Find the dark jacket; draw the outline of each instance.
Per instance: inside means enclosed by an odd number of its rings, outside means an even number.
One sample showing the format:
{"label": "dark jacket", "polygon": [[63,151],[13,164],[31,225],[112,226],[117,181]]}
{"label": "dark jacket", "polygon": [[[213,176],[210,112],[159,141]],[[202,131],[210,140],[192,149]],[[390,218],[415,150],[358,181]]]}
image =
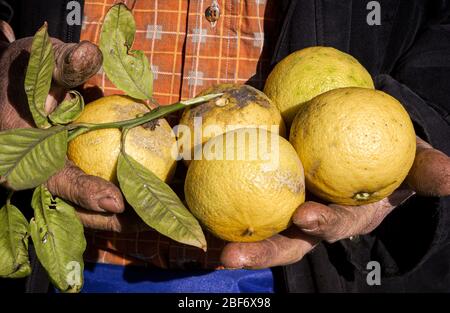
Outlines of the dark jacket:
{"label": "dark jacket", "polygon": [[[281,31],[273,53],[273,64],[292,52],[305,47],[317,45],[332,46],[353,55],[367,68],[374,78],[377,88],[393,95],[406,107],[415,124],[417,134],[450,156],[450,0],[378,0],[381,11],[380,25],[368,25],[367,16],[372,10],[366,8],[370,0],[277,0],[283,15]],[[378,291],[387,292],[450,291],[450,197],[440,198],[426,198],[415,196],[394,210],[372,234],[331,244],[323,243],[299,262],[279,269],[281,287],[290,292],[365,292]],[[49,20],[49,33],[66,41],[78,41],[81,27],[67,25],[65,21],[65,8],[68,1],[54,0],[15,1],[17,9],[15,20],[18,37],[31,36],[44,20]],[[368,261],[377,261],[381,266],[381,285],[372,286],[367,283]],[[21,7],[20,2],[26,2],[26,6]]]}
{"label": "dark jacket", "polygon": [[[314,45],[332,46],[355,56],[369,71],[375,80],[377,88],[395,96],[407,109],[415,124],[417,134],[450,156],[450,1],[440,0],[380,0],[381,16],[381,25],[368,26],[367,15],[370,11],[366,7],[370,1],[360,0],[283,0],[285,16],[273,59],[276,62],[295,50]],[[438,199],[415,196],[406,203],[392,212],[375,231],[368,235],[362,236],[353,241],[343,240],[334,244],[321,244],[300,262],[283,268],[287,291],[351,292],[392,291],[404,292],[433,291],[450,291],[450,197]],[[368,261],[378,261],[381,266],[381,286],[367,285]]]}

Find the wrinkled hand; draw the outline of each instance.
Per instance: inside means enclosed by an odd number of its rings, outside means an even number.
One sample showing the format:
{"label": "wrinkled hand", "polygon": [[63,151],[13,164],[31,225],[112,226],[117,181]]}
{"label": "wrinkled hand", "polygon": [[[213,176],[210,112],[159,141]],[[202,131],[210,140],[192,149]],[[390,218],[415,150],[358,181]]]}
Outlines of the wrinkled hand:
{"label": "wrinkled hand", "polygon": [[[98,177],[87,175],[72,163],[67,160],[65,167],[58,173],[49,179],[46,185],[52,194],[67,200],[78,206],[77,211],[84,225],[91,228],[117,231],[122,230],[122,225],[135,225],[131,223],[122,223],[132,214],[114,214],[124,211],[124,201],[120,190],[113,184]],[[18,128],[35,127],[34,123],[28,108],[27,99],[24,88],[24,77],[33,38],[27,38],[15,40],[13,30],[4,22],[0,21],[0,122],[0,130]],[[71,43],[64,43],[59,40],[52,38],[56,62],[51,89],[44,107],[49,114],[68,96],[67,91],[82,84],[99,70],[102,63],[102,55],[97,46],[86,41],[77,44]]]}
{"label": "wrinkled hand", "polygon": [[391,211],[405,201],[415,193],[426,196],[445,196],[450,195],[450,158],[441,152],[433,148],[418,137],[416,155],[414,163],[406,180],[406,187],[401,187],[390,196],[378,202],[360,206],[347,206],[332,204],[327,206],[319,203],[310,201],[306,202],[299,207],[292,218],[293,226],[286,231],[260,242],[250,243],[230,243],[224,247],[221,257],[221,262],[227,268],[264,268],[290,264],[298,261],[309,252],[322,240],[332,243],[350,237],[369,233],[376,228]]}

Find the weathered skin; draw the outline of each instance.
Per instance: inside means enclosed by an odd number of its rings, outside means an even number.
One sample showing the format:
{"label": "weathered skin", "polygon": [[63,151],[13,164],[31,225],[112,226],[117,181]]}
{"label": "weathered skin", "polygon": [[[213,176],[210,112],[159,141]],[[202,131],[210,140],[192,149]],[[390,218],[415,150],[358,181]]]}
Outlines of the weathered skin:
{"label": "weathered skin", "polygon": [[[348,206],[326,205],[316,202],[308,201],[299,207],[293,217],[293,226],[286,231],[260,242],[248,243],[228,243],[222,253],[221,261],[225,268],[262,268],[288,264],[298,261],[321,240],[332,242],[360,234],[365,234],[376,228],[391,211],[415,192],[425,195],[442,196],[450,195],[450,158],[418,138],[415,162],[406,181],[409,186],[394,192],[390,197],[366,206]],[[116,186],[99,178],[87,175],[68,161],[66,167],[48,181],[47,186],[52,193],[79,205],[78,214],[86,227],[97,229],[120,231],[134,231],[145,227],[130,209],[121,214],[125,207],[123,197]],[[32,126],[23,86],[24,73],[31,43],[31,38],[14,41],[14,36],[8,25],[0,22],[0,109],[0,130]],[[53,40],[58,64],[53,76],[54,82],[45,107],[50,113],[66,95],[67,88],[80,85],[96,72],[101,64],[101,54],[97,47],[91,43],[65,44],[57,40]]]}
{"label": "weathered skin", "polygon": [[221,261],[226,267],[237,268],[262,268],[289,264],[299,261],[305,254],[309,252],[322,240],[332,243],[350,237],[369,233],[377,227],[392,210],[416,193],[427,196],[450,196],[450,158],[417,137],[417,146],[415,162],[406,180],[405,184],[388,197],[377,202],[360,206],[348,206],[332,204],[326,205],[312,201],[308,201],[301,205],[294,214],[292,220],[294,225],[285,232],[277,235],[258,243],[229,243],[222,252]]}
{"label": "weathered skin", "polygon": [[[0,65],[1,69],[0,76],[0,130],[18,128],[35,127],[28,108],[24,85],[24,76],[29,56],[29,52],[32,42],[32,38],[26,38],[14,41],[14,35],[8,24],[1,22]],[[124,201],[122,195],[116,186],[97,177],[87,175],[67,160],[66,167],[47,181],[47,186],[52,194],[70,201],[86,210],[107,213],[116,213],[124,211]],[[81,85],[89,78],[99,70],[102,62],[102,56],[98,47],[88,42],[82,42],[78,44],[67,44],[52,38],[55,54],[56,65],[53,75],[52,87],[46,101],[46,111],[51,112],[67,95],[68,89]],[[124,229],[118,225],[108,222],[103,225],[97,223],[95,218],[82,212],[81,217],[86,226],[103,229]]]}

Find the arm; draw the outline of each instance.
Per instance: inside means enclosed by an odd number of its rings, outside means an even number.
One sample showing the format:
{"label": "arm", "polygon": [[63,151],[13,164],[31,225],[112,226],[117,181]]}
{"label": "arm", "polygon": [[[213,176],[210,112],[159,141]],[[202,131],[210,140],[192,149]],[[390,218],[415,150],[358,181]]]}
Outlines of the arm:
{"label": "arm", "polygon": [[[283,233],[259,243],[232,243],[227,245],[222,254],[222,261],[227,267],[240,268],[257,268],[291,264],[298,261],[321,241],[332,243],[352,236],[368,234],[378,227],[390,213],[415,194],[430,197],[440,197],[437,202],[430,198],[420,210],[423,217],[427,217],[449,207],[448,195],[450,195],[450,158],[450,119],[448,115],[450,105],[450,27],[446,25],[429,26],[423,31],[407,54],[401,59],[394,74],[396,78],[407,85],[403,85],[388,75],[381,75],[376,78],[377,88],[393,95],[405,106],[415,123],[417,134],[430,143],[418,138],[415,162],[406,180],[407,184],[382,201],[364,206],[344,206],[331,204],[327,205],[315,202],[307,202],[299,207],[293,218],[294,227]],[[427,251],[416,264],[421,263],[437,249],[443,246],[448,238],[448,218],[446,214],[438,214],[437,227],[420,227],[420,224],[411,226],[422,231],[433,228],[432,242]],[[397,218],[391,227],[404,227],[398,224],[408,219]],[[411,198],[406,205],[414,206],[417,199]],[[406,209],[400,214],[409,214]],[[430,221],[429,217],[421,221]]]}
{"label": "arm", "polygon": [[[52,194],[70,201],[79,206],[78,212],[85,226],[103,229],[118,229],[120,225],[116,213],[124,211],[124,201],[119,189],[114,185],[97,177],[87,175],[68,160],[64,169],[49,179],[47,186]],[[0,49],[0,66],[2,70],[0,74],[0,130],[18,128],[35,127],[29,111],[24,88],[24,75],[28,60],[29,52],[32,41],[31,37],[15,40],[14,35],[8,24],[3,22],[0,29],[1,36]],[[68,44],[53,38],[52,42],[54,46],[56,65],[53,75],[53,81],[51,89],[46,101],[46,111],[51,112],[67,95],[68,89],[73,88],[81,84],[98,71],[101,65],[102,59],[100,50],[93,44],[86,42]]]}

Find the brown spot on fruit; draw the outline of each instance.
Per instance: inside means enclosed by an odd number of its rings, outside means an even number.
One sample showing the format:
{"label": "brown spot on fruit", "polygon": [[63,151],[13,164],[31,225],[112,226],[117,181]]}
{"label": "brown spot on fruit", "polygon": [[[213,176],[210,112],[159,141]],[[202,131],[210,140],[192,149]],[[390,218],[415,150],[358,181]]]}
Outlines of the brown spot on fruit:
{"label": "brown spot on fruit", "polygon": [[222,97],[210,101],[202,104],[190,109],[191,116],[200,117],[212,109],[216,106],[222,107],[227,106],[231,109],[238,109],[243,108],[253,103],[265,108],[270,108],[270,102],[264,93],[248,85],[230,84],[222,84],[211,87],[199,94],[202,95],[216,93],[223,93]]}
{"label": "brown spot on fruit", "polygon": [[214,106],[213,102],[211,101],[210,101],[191,108],[190,107],[190,112],[191,116],[197,117],[201,117],[206,113],[210,111]]}
{"label": "brown spot on fruit", "polygon": [[157,128],[156,127],[160,126],[160,124],[159,119],[157,120],[153,120],[146,123],[142,125],[143,128],[148,129],[152,131],[153,131]]}
{"label": "brown spot on fruit", "polygon": [[232,98],[235,102],[237,107],[242,108],[252,103],[256,103],[261,106],[267,108],[271,105],[270,104],[265,96],[261,92],[250,86],[243,85],[238,88],[228,90],[224,90],[225,96]]}
{"label": "brown spot on fruit", "polygon": [[315,160],[312,165],[310,169],[308,171],[308,175],[314,177],[315,177],[319,168],[321,164],[321,161],[319,160]]}

